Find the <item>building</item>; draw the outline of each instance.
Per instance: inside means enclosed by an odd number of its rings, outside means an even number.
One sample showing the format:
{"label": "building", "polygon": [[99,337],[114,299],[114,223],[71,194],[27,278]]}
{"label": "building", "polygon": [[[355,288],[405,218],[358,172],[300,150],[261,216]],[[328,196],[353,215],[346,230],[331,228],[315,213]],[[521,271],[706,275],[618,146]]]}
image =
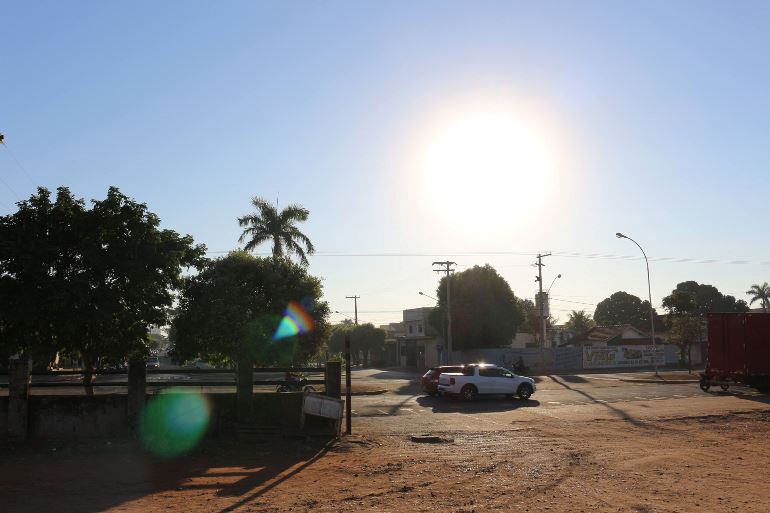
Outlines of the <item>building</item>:
{"label": "building", "polygon": [[434,308],[429,307],[402,310],[402,323],[392,323],[380,327],[386,330],[386,358],[388,366],[407,367],[422,369],[444,364],[447,360],[446,346],[443,337],[430,324],[430,316]]}

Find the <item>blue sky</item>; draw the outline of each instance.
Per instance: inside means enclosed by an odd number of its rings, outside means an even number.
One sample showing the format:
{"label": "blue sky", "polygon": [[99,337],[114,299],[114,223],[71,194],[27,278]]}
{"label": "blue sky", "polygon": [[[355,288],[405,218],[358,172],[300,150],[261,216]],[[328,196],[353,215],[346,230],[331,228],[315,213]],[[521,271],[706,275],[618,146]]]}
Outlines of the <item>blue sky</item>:
{"label": "blue sky", "polygon": [[[323,278],[332,310],[353,312],[346,295],[359,294],[360,320],[378,323],[399,320],[401,309],[431,304],[416,292],[434,294],[437,283],[430,262],[449,258],[466,267],[490,262],[508,280],[517,296],[535,296],[533,254],[542,251],[578,253],[548,257],[544,282],[562,273],[553,290],[555,314],[565,321],[569,308],[587,308],[619,289],[646,297],[644,261],[585,255],[639,256],[637,246],[613,236],[619,230],[637,239],[651,258],[653,302],[657,304],[680,281],[696,279],[743,298],[750,284],[770,280],[770,241],[765,235],[770,149],[770,5],[766,2],[378,2],[0,2],[0,26],[4,48],[0,76],[0,128],[8,144],[0,152],[0,213],[7,213],[39,183],[52,189],[65,184],[83,198],[103,197],[110,184],[150,206],[168,228],[190,234],[214,252],[235,249],[239,232],[235,218],[247,212],[253,194],[309,207],[312,217],[303,227],[320,253],[311,259],[311,272]],[[425,171],[424,154],[442,132],[482,112],[500,114],[533,132],[550,165],[546,182],[522,160],[503,176],[462,168],[443,181]],[[338,254],[420,254],[425,256],[342,256]],[[717,260],[710,263],[676,262],[659,258]],[[450,150],[442,163],[457,158]]]}

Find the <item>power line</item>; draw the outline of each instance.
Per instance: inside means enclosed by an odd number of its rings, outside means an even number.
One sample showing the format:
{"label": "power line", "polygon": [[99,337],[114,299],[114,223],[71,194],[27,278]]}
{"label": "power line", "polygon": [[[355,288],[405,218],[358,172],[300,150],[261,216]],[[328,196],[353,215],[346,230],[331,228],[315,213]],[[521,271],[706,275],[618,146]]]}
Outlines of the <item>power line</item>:
{"label": "power line", "polygon": [[[381,257],[385,258],[394,257],[427,257],[446,256],[461,257],[484,256],[537,256],[537,252],[499,251],[438,252],[415,253],[407,252],[332,252],[317,252],[311,256],[316,257]],[[756,258],[727,260],[723,259],[706,258],[674,257],[663,256],[661,257],[648,257],[649,261],[655,262],[703,264],[738,265],[757,265],[770,266],[770,260],[763,260]],[[551,252],[552,257],[619,260],[630,261],[641,260],[644,258],[634,255],[622,255],[576,252],[562,252]],[[205,252],[209,255],[229,253],[234,250],[219,250]],[[257,256],[269,256],[273,253],[266,252],[252,253]],[[526,267],[530,264],[517,265],[512,264],[500,267]],[[469,267],[471,264],[459,264],[458,267]]]}

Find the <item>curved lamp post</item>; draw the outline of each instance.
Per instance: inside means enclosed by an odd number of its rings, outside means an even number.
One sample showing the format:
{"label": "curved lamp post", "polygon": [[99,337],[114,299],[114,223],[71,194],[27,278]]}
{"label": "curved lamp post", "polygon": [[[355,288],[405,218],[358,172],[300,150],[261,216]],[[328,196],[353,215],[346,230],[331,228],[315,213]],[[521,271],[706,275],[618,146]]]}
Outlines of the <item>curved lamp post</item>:
{"label": "curved lamp post", "polygon": [[424,296],[428,298],[438,302],[439,301],[435,298],[424,293],[420,291],[417,293],[422,296]]}
{"label": "curved lamp post", "polygon": [[561,278],[563,276],[560,274],[558,274],[553,280],[546,292],[547,296],[550,292],[550,291],[556,280],[557,279]]}
{"label": "curved lamp post", "polygon": [[652,339],[653,353],[652,358],[656,377],[659,376],[656,356],[657,356],[655,339],[654,318],[653,304],[652,303],[650,282],[649,263],[646,254],[641,246],[633,239],[617,231],[616,236],[618,238],[624,238],[629,240],[636,244],[642,252],[645,259],[646,264],[648,287],[648,295],[650,307],[650,319]]}

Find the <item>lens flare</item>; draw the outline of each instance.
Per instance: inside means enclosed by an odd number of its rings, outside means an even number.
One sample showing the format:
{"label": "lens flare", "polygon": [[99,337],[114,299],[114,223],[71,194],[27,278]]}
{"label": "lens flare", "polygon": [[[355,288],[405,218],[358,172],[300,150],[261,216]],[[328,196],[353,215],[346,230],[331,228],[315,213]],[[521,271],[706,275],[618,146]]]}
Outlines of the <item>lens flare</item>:
{"label": "lens flare", "polygon": [[291,301],[284,312],[284,316],[281,320],[275,333],[272,340],[278,340],[289,337],[310,332],[314,327],[314,322],[311,316],[299,302]]}
{"label": "lens flare", "polygon": [[156,396],[150,400],[145,409],[140,426],[140,438],[147,449],[155,454],[165,457],[171,457],[183,454],[194,448],[206,432],[210,417],[210,409],[207,400],[200,394],[187,392],[180,389],[172,389],[167,392]]}

